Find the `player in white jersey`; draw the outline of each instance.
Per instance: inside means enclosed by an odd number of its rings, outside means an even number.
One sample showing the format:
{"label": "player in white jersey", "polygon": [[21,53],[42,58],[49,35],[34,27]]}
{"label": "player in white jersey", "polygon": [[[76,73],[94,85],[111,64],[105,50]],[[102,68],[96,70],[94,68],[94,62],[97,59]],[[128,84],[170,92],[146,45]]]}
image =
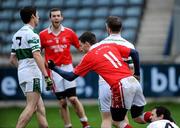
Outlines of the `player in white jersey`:
{"label": "player in white jersey", "polygon": [[146,127],[148,128],[179,128],[175,123],[168,120],[163,120],[165,119],[161,120],[158,120],[151,123]]}
{"label": "player in white jersey", "polygon": [[16,128],[22,128],[26,127],[26,126],[30,120],[34,112],[36,111],[37,119],[38,119],[39,127],[44,128],[48,128],[48,124],[46,119],[45,110],[44,104],[41,97],[42,85],[42,74],[44,75],[47,86],[50,89],[52,86],[52,81],[48,75],[46,71],[42,57],[40,53],[40,43],[39,36],[35,33],[33,31],[34,27],[36,27],[39,21],[39,17],[35,7],[27,6],[20,10],[20,14],[22,21],[26,24],[15,33],[12,40],[13,41],[10,62],[18,67],[18,76],[19,84],[26,98],[27,103],[25,108],[21,114],[16,125]]}
{"label": "player in white jersey", "polygon": [[[102,119],[102,121],[101,128],[111,128],[112,122],[110,111],[111,101],[111,92],[110,87],[106,82],[100,75],[99,77],[99,100],[100,108]],[[100,42],[101,43],[106,43],[115,42],[132,49],[135,49],[134,45],[123,38],[122,38],[120,34],[121,28],[121,22],[119,17],[113,16],[111,16],[107,18],[106,25],[106,29],[109,35],[109,36]],[[127,58],[123,58],[129,65],[133,72],[133,63],[131,57]],[[127,117],[126,116],[126,121],[128,121]]]}
{"label": "player in white jersey", "polygon": [[151,123],[146,127],[149,128],[179,128],[175,123],[175,122],[171,116],[171,115],[170,111],[166,108],[162,106],[157,106],[159,107],[155,107],[152,111],[152,114],[151,119],[152,123]]}

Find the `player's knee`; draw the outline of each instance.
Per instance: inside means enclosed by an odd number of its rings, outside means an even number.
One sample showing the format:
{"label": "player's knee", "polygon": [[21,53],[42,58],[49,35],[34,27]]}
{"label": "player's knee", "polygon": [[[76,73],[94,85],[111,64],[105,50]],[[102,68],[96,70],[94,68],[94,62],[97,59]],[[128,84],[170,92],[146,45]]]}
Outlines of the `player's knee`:
{"label": "player's knee", "polygon": [[27,113],[33,113],[37,110],[37,106],[32,106],[34,105],[30,106],[32,105],[27,105],[25,109],[27,111],[29,112]]}
{"label": "player's knee", "polygon": [[145,123],[142,121],[142,117],[141,117],[143,113],[144,106],[137,106],[133,105],[131,108],[131,115],[134,121],[138,123]]}
{"label": "player's knee", "polygon": [[77,99],[78,101],[77,97],[69,97],[69,102],[70,100],[71,104],[75,105],[73,104],[77,104]]}
{"label": "player's knee", "polygon": [[61,108],[66,108],[67,106],[67,101],[64,99],[63,99],[59,100],[60,109]]}

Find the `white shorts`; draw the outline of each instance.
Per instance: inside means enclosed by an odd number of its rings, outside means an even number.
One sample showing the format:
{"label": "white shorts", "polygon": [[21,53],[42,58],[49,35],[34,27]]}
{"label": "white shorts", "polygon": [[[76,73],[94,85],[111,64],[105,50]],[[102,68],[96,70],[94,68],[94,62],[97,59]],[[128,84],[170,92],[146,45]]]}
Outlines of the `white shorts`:
{"label": "white shorts", "polygon": [[[123,97],[120,97],[125,99],[121,100],[125,102],[124,103],[126,109],[130,109],[132,105],[140,106],[144,106],[146,103],[141,86],[139,82],[133,77],[131,76],[132,77],[128,77],[121,80],[122,87],[123,91]],[[100,78],[99,83],[99,100],[100,110],[103,112],[110,112],[111,100],[112,93],[110,89],[110,87],[106,81]]]}
{"label": "white shorts", "polygon": [[[76,83],[75,80],[70,82],[70,81],[65,80],[65,79],[58,74],[56,72],[52,71],[51,77],[53,80],[55,87],[54,86],[55,92],[62,92],[66,90],[67,89],[71,88],[76,87]],[[68,64],[70,65],[64,65],[60,67],[59,68],[59,69],[70,72],[73,71],[73,67],[72,64]]]}
{"label": "white shorts", "polygon": [[102,112],[110,112],[111,100],[111,92],[110,87],[106,81],[105,80],[101,80],[100,82],[99,80],[99,97],[98,97],[100,109]]}
{"label": "white shorts", "polygon": [[27,67],[20,69],[18,67],[18,78],[19,84],[21,84],[25,82],[29,82],[33,81],[34,78],[38,78],[42,79],[42,74],[39,68],[37,67],[39,66],[33,66],[35,65]]}
{"label": "white shorts", "polygon": [[20,86],[24,94],[25,96],[27,92],[37,92],[41,93],[42,91],[42,79],[36,78],[34,78],[33,81],[29,82],[25,82],[20,84]]}
{"label": "white shorts", "polygon": [[145,98],[143,94],[142,88],[140,84],[137,79],[132,76],[126,78],[124,78],[120,81],[122,85],[123,97],[122,96],[124,103],[126,109],[131,109],[132,104],[133,105],[138,106],[144,106],[146,103]]}

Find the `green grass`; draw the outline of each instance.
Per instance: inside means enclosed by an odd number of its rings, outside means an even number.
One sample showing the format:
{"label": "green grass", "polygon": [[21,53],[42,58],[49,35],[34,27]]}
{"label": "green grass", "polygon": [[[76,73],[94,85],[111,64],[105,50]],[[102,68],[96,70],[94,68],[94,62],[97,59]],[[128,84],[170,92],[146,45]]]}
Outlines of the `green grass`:
{"label": "green grass", "polygon": [[[17,121],[18,117],[23,109],[24,108],[16,107],[9,107],[7,108],[0,108],[0,128],[14,128]],[[84,107],[90,123],[93,128],[100,128],[101,119],[100,116],[99,109],[97,105],[84,105]],[[59,116],[58,109],[57,107],[48,107],[46,108],[47,114],[47,119],[49,124],[49,128],[63,128],[63,123]],[[149,110],[153,108],[153,107],[157,105],[161,105],[165,106],[170,109],[173,117],[176,121],[177,125],[180,126],[180,112],[179,107],[180,109],[180,103],[172,103],[168,102],[170,103],[151,103],[146,105],[145,110]],[[81,128],[81,125],[77,116],[71,107],[70,108],[71,117],[72,123],[74,128]],[[30,122],[27,127],[28,128],[36,128],[38,127],[35,116],[34,115],[32,119]],[[134,123],[131,119],[129,114],[129,116],[130,122],[133,127],[134,125],[134,128],[144,128],[147,126],[145,125]]]}

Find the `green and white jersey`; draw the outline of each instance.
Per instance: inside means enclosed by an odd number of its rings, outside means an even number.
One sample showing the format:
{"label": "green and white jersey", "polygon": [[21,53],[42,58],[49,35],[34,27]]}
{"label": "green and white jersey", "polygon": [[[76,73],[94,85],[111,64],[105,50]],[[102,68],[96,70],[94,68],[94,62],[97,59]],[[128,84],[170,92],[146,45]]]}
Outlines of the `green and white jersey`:
{"label": "green and white jersey", "polygon": [[28,82],[33,80],[31,79],[38,78],[42,78],[42,75],[36,63],[32,53],[38,50],[40,50],[40,40],[38,34],[37,34],[33,32],[33,28],[30,25],[26,24],[19,30],[14,34],[12,41],[13,42],[12,46],[12,50],[11,54],[16,54],[16,56],[18,60],[18,73],[19,83]]}

